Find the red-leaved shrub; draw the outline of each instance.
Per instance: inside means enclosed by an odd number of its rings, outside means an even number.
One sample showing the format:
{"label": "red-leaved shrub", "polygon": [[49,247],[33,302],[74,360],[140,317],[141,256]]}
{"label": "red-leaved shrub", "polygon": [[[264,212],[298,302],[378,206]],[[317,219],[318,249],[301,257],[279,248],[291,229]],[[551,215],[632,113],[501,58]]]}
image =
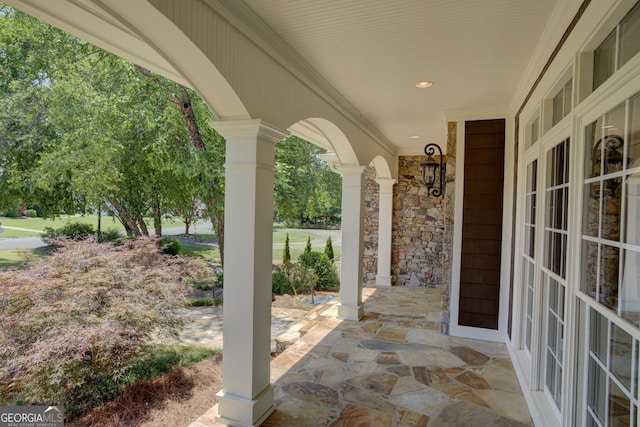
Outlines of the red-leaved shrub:
{"label": "red-leaved shrub", "polygon": [[153,337],[176,334],[182,324],[175,312],[185,306],[185,284],[212,273],[203,261],[188,258],[167,256],[160,253],[158,245],[150,240],[140,239],[117,246],[92,242],[67,242],[49,257],[30,261],[26,269],[0,270],[0,405],[20,403],[63,405],[67,414],[79,414],[104,403],[105,397],[100,394],[100,384],[120,375],[140,358],[142,349]]}

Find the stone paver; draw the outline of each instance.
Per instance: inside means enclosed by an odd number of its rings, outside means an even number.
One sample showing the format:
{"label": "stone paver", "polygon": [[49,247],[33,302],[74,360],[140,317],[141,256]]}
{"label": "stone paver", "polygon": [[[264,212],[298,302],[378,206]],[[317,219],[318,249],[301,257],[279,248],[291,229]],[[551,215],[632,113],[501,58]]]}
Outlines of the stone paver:
{"label": "stone paver", "polygon": [[[504,344],[494,343],[444,336],[435,331],[440,326],[429,318],[428,308],[440,297],[430,289],[399,287],[395,288],[364,288],[365,316],[360,322],[336,320],[335,314],[337,301],[332,301],[314,315],[314,322],[298,340],[271,362],[271,379],[274,384],[276,411],[263,423],[264,427],[287,426],[424,426],[428,427],[451,426],[531,426],[530,415],[524,400]],[[215,426],[210,417],[218,409],[214,407],[193,426]]]}

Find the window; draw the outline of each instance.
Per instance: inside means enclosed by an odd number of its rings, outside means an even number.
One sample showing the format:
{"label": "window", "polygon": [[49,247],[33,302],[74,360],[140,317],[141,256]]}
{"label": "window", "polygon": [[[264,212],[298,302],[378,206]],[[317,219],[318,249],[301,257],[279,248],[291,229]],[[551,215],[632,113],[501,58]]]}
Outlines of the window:
{"label": "window", "polygon": [[564,315],[564,306],[566,282],[567,237],[568,233],[569,139],[566,139],[548,151],[547,156],[545,187],[546,209],[544,234],[545,238],[545,253],[542,271],[542,278],[546,294],[544,309],[547,327],[545,342],[545,373],[544,380],[545,390],[551,397],[557,408],[561,409],[565,320]]}
{"label": "window", "polygon": [[640,328],[640,130],[640,93],[588,125],[585,130],[585,175],[583,191],[582,270],[581,290],[598,302],[635,326]]}
{"label": "window", "polygon": [[607,80],[615,71],[621,67],[640,51],[640,3],[638,3],[623,19],[594,52],[593,88],[594,90]]}
{"label": "window", "polygon": [[538,115],[529,126],[529,130],[528,135],[526,146],[525,148],[527,149],[534,145],[540,137],[540,120]]}
{"label": "window", "polygon": [[607,310],[601,311],[589,306],[589,323],[587,366],[587,398],[584,415],[588,426],[636,425],[640,420],[638,397],[638,366],[639,354],[638,341],[640,320],[640,94],[637,94],[585,127],[585,165],[582,242],[582,270],[581,290],[587,294],[591,305],[599,305]]}
{"label": "window", "polygon": [[532,344],[533,312],[533,303],[535,287],[535,246],[536,224],[537,182],[537,159],[527,165],[527,175],[525,199],[526,206],[525,209],[524,240],[523,261],[523,302],[524,326],[525,332],[523,346],[531,356]]}
{"label": "window", "polygon": [[603,427],[626,425],[636,425],[638,418],[638,340],[594,309],[589,307],[589,334],[587,334],[587,400],[585,408],[586,426]]}
{"label": "window", "polygon": [[570,79],[556,94],[553,98],[552,103],[552,126],[554,126],[562,120],[571,110],[572,94],[572,79]]}

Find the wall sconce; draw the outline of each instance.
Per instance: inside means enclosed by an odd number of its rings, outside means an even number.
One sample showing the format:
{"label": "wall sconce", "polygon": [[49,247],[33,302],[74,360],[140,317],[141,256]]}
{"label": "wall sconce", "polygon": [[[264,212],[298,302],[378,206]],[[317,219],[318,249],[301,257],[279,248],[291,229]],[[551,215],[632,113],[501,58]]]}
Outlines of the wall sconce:
{"label": "wall sconce", "polygon": [[624,142],[623,138],[617,135],[607,135],[597,141],[594,146],[592,155],[593,163],[593,171],[595,172],[600,165],[602,158],[602,145],[604,145],[604,170],[602,175],[606,175],[609,171],[610,166],[614,171],[620,169],[623,165],[623,154],[619,151],[624,148]]}
{"label": "wall sconce", "polygon": [[[446,166],[443,162],[443,156],[441,148],[435,143],[425,145],[424,151],[427,156],[426,162],[421,164],[420,166],[422,170],[422,180],[427,189],[427,194],[438,198],[444,194],[446,177]],[[439,188],[433,188],[436,180],[438,169],[440,170],[440,183]],[[437,148],[440,158],[438,163],[433,157]]]}

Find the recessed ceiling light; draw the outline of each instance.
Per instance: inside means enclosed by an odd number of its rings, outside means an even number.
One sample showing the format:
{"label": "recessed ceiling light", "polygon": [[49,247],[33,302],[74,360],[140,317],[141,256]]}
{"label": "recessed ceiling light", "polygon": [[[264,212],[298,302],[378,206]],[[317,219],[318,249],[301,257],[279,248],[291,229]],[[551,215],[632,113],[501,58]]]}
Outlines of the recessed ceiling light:
{"label": "recessed ceiling light", "polygon": [[428,81],[421,81],[416,84],[417,89],[418,88],[428,88],[432,86],[433,84],[432,82]]}
{"label": "recessed ceiling light", "polygon": [[411,134],[410,139],[419,139],[422,137],[419,135],[412,135]]}

